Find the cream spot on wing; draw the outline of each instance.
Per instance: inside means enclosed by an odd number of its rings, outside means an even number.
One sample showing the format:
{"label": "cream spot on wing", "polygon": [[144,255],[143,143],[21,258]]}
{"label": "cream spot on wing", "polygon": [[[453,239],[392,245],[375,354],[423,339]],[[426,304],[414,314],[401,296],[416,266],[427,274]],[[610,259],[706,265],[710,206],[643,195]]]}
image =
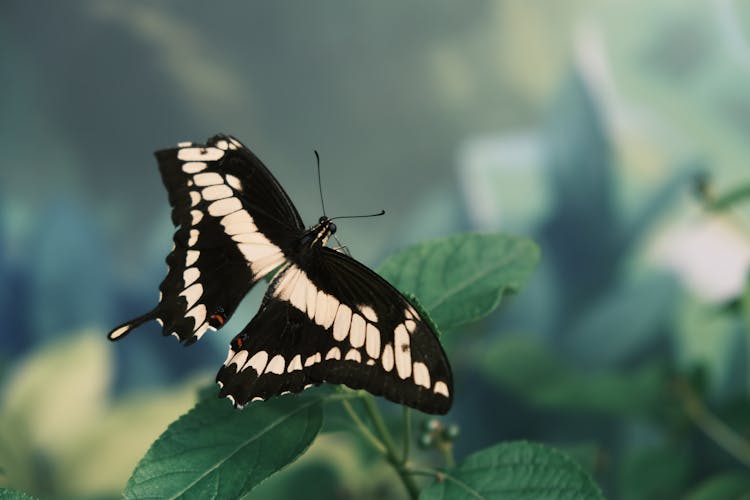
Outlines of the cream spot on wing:
{"label": "cream spot on wing", "polygon": [[279,354],[279,355],[274,356],[268,364],[265,373],[269,373],[282,374],[284,371],[285,364],[285,360],[283,356]]}
{"label": "cream spot on wing", "polygon": [[231,394],[228,394],[227,396],[226,394],[226,398],[230,400],[232,404],[232,405],[236,407],[236,402],[234,398]]}
{"label": "cream spot on wing", "polygon": [[243,147],[243,146],[239,141],[232,137],[229,138],[230,142],[230,149],[237,149]]}
{"label": "cream spot on wing", "polygon": [[391,344],[387,344],[383,350],[382,363],[383,367],[386,372],[390,372],[393,368],[394,364],[394,357],[393,348]]}
{"label": "cream spot on wing", "polygon": [[376,362],[372,359],[368,359],[368,361],[366,363],[367,366],[374,366]]}
{"label": "cream spot on wing", "polygon": [[280,251],[276,251],[256,259],[251,262],[251,269],[257,279],[259,279],[278,267],[285,262],[286,258]]}
{"label": "cream spot on wing", "polygon": [[332,296],[328,295],[329,303],[326,316],[324,320],[323,326],[326,330],[331,328],[334,323],[338,309],[339,305],[339,301]]}
{"label": "cream spot on wing", "polygon": [[195,174],[194,179],[195,185],[200,186],[207,186],[219,184],[223,184],[223,180],[221,176],[217,173],[213,172],[209,172],[205,173]]}
{"label": "cream spot on wing", "polygon": [[180,339],[180,338],[178,334],[176,333],[178,332],[173,332],[169,335],[171,335],[178,339],[179,341]]}
{"label": "cream spot on wing", "polygon": [[256,372],[257,375],[259,375],[263,372],[266,367],[268,360],[268,353],[265,351],[260,351],[254,354],[243,368],[243,370],[249,367],[253,368]]}
{"label": "cream spot on wing", "polygon": [[224,366],[228,366],[230,364],[230,360],[233,358],[236,353],[230,347],[227,357],[224,363],[223,362]]}
{"label": "cream spot on wing", "polygon": [[352,317],[350,331],[350,342],[353,347],[358,348],[362,346],[365,342],[366,328],[366,323],[363,317],[357,314],[353,314]]}
{"label": "cream spot on wing", "polygon": [[118,338],[131,329],[131,325],[128,324],[121,327],[113,331],[109,336],[110,339],[114,339]]}
{"label": "cream spot on wing", "polygon": [[234,363],[236,372],[238,372],[243,369],[247,360],[248,355],[248,351],[242,349],[234,358],[230,363]]}
{"label": "cream spot on wing", "polygon": [[196,244],[199,236],[199,231],[196,229],[191,229],[189,234],[190,234],[188,242],[188,246],[192,247]]}
{"label": "cream spot on wing", "polygon": [[192,210],[190,213],[192,218],[191,223],[192,226],[197,226],[195,225],[199,224],[203,217],[203,213],[201,211],[197,210]]}
{"label": "cream spot on wing", "polygon": [[186,141],[182,142],[178,142],[177,147],[180,148],[188,147],[192,146],[192,142]]}
{"label": "cream spot on wing", "polygon": [[200,276],[200,272],[196,267],[191,267],[186,269],[183,273],[183,279],[185,287],[190,285],[197,280]]}
{"label": "cream spot on wing", "polygon": [[301,370],[302,368],[301,356],[299,354],[295,356],[294,356],[292,360],[290,362],[287,369],[287,372],[292,372],[297,370]]}
{"label": "cream spot on wing", "polygon": [[350,327],[352,314],[350,309],[346,304],[342,304],[338,307],[336,316],[334,321],[332,334],[334,339],[338,341],[343,341],[348,334]]}
{"label": "cream spot on wing", "polygon": [[412,320],[406,320],[404,323],[405,328],[406,328],[409,334],[413,333],[416,329],[416,322]]}
{"label": "cream spot on wing", "polygon": [[410,305],[408,305],[408,307],[404,310],[404,314],[407,320],[408,319],[415,319],[419,316],[418,315],[415,309]]}
{"label": "cream spot on wing", "polygon": [[296,266],[292,266],[287,270],[286,270],[276,286],[274,292],[275,296],[284,301],[288,301],[294,291],[294,288],[301,272]]}
{"label": "cream spot on wing", "polygon": [[254,397],[251,399],[251,403],[252,402],[264,401],[265,400],[261,397]]}
{"label": "cream spot on wing", "polygon": [[259,232],[252,231],[254,232],[247,232],[233,235],[232,238],[235,241],[239,243],[246,243],[263,246],[269,246],[275,248],[275,246],[271,244],[269,240]]}
{"label": "cream spot on wing", "polygon": [[311,285],[306,288],[306,294],[305,299],[307,316],[313,321],[315,317],[316,306],[317,302],[317,287]]}
{"label": "cream spot on wing", "polygon": [[231,235],[238,234],[245,232],[253,232],[257,230],[257,228],[254,224],[252,219],[247,211],[239,211],[230,214],[222,218],[221,223],[224,227],[226,233]]}
{"label": "cream spot on wing", "polygon": [[214,161],[224,157],[224,152],[217,148],[207,147],[205,148],[186,148],[178,150],[177,156],[179,160],[188,161]]}
{"label": "cream spot on wing", "polygon": [[361,362],[361,356],[359,352],[355,349],[350,349],[347,353],[345,357],[345,360],[350,360],[358,362]]}
{"label": "cream spot on wing", "polygon": [[200,339],[209,328],[209,323],[205,322],[192,334],[196,337],[196,341]]}
{"label": "cream spot on wing", "polygon": [[394,353],[396,369],[400,378],[405,379],[410,377],[412,370],[411,354],[409,342],[409,335],[403,324],[399,324],[394,331]]}
{"label": "cream spot on wing", "polygon": [[317,295],[316,303],[315,316],[315,322],[319,325],[324,325],[327,320],[328,316],[328,307],[338,307],[338,302],[334,298],[328,295],[320,289]]}
{"label": "cream spot on wing", "polygon": [[306,276],[304,272],[300,270],[299,276],[294,286],[294,288],[289,299],[292,305],[302,312],[306,312],[306,300],[308,288],[314,288]]}
{"label": "cream spot on wing", "polygon": [[371,322],[377,322],[378,318],[374,310],[370,307],[366,305],[359,305],[358,307],[359,309],[366,318]]}
{"label": "cream spot on wing", "polygon": [[227,198],[215,201],[208,206],[208,212],[213,216],[218,217],[223,216],[228,214],[242,209],[242,205],[239,199],[234,197],[230,198]]}
{"label": "cream spot on wing", "polygon": [[213,185],[207,187],[203,189],[201,193],[203,198],[210,201],[222,199],[227,198],[233,196],[234,192],[231,188],[225,185]]}
{"label": "cream spot on wing", "polygon": [[194,174],[200,172],[206,168],[207,164],[203,162],[189,162],[183,164],[182,169],[184,173],[189,174]]}
{"label": "cream spot on wing", "polygon": [[240,181],[236,176],[230,174],[226,174],[228,175],[225,175],[226,181],[231,187],[238,191],[242,191],[242,185]]}
{"label": "cream spot on wing", "polygon": [[197,261],[200,255],[200,252],[195,250],[188,250],[186,254],[186,263],[185,265],[189,267]]}
{"label": "cream spot on wing", "polygon": [[341,358],[341,353],[338,347],[334,347],[329,350],[325,357],[326,360],[333,359],[340,360]]}
{"label": "cream spot on wing", "polygon": [[195,191],[190,191],[189,196],[190,194],[191,202],[191,207],[193,207],[197,205],[201,200],[202,199],[199,193]]}
{"label": "cream spot on wing", "polygon": [[321,362],[322,357],[320,352],[317,353],[308,357],[305,361],[304,367],[308,367],[314,364]]}
{"label": "cream spot on wing", "polygon": [[210,201],[216,200],[220,200],[234,195],[234,191],[230,187],[223,184],[215,184],[217,185],[205,187],[201,191],[201,196],[203,196],[203,199]]}
{"label": "cream spot on wing", "polygon": [[428,389],[431,387],[430,378],[429,372],[427,367],[424,363],[420,362],[413,362],[413,376],[415,384],[422,386]]}
{"label": "cream spot on wing", "polygon": [[446,383],[442,381],[437,381],[434,386],[433,392],[436,394],[441,394],[445,396],[445,397],[449,397],[449,392],[448,387]]}
{"label": "cream spot on wing", "polygon": [[182,291],[179,295],[185,297],[187,302],[186,309],[189,309],[196,303],[203,293],[203,286],[199,283],[195,283]]}
{"label": "cream spot on wing", "polygon": [[366,351],[368,355],[372,358],[378,358],[380,352],[381,346],[380,333],[379,329],[372,324],[368,322],[366,329]]}
{"label": "cream spot on wing", "polygon": [[215,143],[216,147],[217,147],[222,150],[227,150],[229,145],[227,141],[225,140],[220,140]]}
{"label": "cream spot on wing", "polygon": [[155,318],[155,320],[162,328],[164,325],[163,320],[159,318]]}
{"label": "cream spot on wing", "polygon": [[186,313],[184,317],[192,317],[194,320],[194,324],[195,326],[203,324],[206,318],[206,308],[204,304],[199,304]]}

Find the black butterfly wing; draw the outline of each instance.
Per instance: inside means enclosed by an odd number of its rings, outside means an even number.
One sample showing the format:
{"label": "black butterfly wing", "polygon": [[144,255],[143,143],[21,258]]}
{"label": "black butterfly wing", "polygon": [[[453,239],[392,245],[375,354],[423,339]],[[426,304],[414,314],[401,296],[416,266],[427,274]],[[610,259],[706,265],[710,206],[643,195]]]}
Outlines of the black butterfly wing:
{"label": "black butterfly wing", "polygon": [[227,360],[216,377],[222,387],[221,395],[230,397],[237,406],[285,392],[297,392],[312,384],[327,382],[344,384],[352,388],[365,390],[428,413],[445,414],[451,406],[453,390],[450,366],[434,331],[409,302],[383,278],[348,256],[327,248],[313,251],[290,263],[273,280],[258,314],[232,342]]}
{"label": "black butterfly wing", "polygon": [[151,311],[112,330],[108,336],[116,341],[147,320],[156,320],[162,324],[164,336],[171,334],[188,343],[194,342],[209,328],[218,329],[231,317],[242,298],[256,282],[285,261],[284,251],[305,231],[300,216],[279,183],[257,157],[232,136],[218,135],[209,139],[206,144],[180,143],[178,147],[155,152],[164,185],[167,189],[172,210],[172,219],[177,228],[174,237],[174,248],[167,258],[168,273],[161,284],[159,304]]}

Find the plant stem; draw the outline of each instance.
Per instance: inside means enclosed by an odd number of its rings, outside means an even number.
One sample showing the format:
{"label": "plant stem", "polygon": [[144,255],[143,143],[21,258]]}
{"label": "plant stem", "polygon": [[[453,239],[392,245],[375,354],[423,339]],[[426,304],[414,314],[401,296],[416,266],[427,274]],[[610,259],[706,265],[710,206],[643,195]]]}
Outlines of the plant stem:
{"label": "plant stem", "polygon": [[677,391],[682,400],[683,406],[687,414],[700,429],[719,446],[747,467],[750,467],[750,444],[709,410],[692,390],[686,382],[678,382]]}
{"label": "plant stem", "polygon": [[362,401],[380,439],[386,449],[385,456],[389,463],[395,468],[411,499],[417,499],[419,494],[419,489],[414,479],[404,465],[404,461],[398,456],[395,443],[378,409],[373,397],[366,393],[362,397]]}
{"label": "plant stem", "polygon": [[364,438],[377,450],[382,454],[386,455],[387,453],[385,446],[373,435],[351,405],[351,403],[346,399],[341,401],[342,405],[347,413],[354,422],[357,428]]}
{"label": "plant stem", "polygon": [[444,442],[439,448],[444,459],[447,468],[453,468],[455,465],[455,460],[453,456],[452,443],[450,442]]}
{"label": "plant stem", "polygon": [[403,411],[403,442],[402,463],[405,464],[407,463],[409,459],[411,439],[412,439],[411,432],[411,408],[402,405]]}

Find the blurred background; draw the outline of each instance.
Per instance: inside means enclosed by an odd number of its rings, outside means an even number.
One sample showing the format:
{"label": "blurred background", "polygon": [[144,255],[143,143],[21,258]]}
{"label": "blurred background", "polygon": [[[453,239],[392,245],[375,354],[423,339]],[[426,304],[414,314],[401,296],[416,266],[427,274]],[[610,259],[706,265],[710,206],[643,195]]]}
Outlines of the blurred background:
{"label": "blurred background", "polygon": [[[525,439],[544,442],[573,454],[612,498],[731,498],[750,489],[750,370],[750,292],[745,291],[750,252],[750,212],[741,195],[750,183],[750,6],[734,0],[615,1],[375,2],[265,2],[131,1],[26,2],[9,0],[0,4],[1,103],[0,138],[0,385],[0,483],[42,496],[118,497],[137,460],[168,423],[193,405],[196,389],[211,382],[231,337],[255,314],[263,290],[254,290],[227,327],[188,350],[160,336],[154,323],[114,345],[104,339],[109,328],[155,306],[173,230],[167,201],[152,152],[184,140],[202,141],[216,132],[232,133],[252,149],[278,177],[309,225],[321,214],[312,149],[320,151],[325,201],[331,216],[387,210],[382,218],[340,221],[339,236],[357,258],[374,268],[391,252],[419,241],[466,231],[502,231],[533,238],[542,247],[542,264],[526,288],[481,324],[444,338],[456,377],[456,404],[445,420],[462,428],[454,449],[458,459],[500,440]],[[364,450],[353,433],[323,433],[305,459],[265,483],[259,497],[284,499],[304,481],[324,498],[386,497],[402,493],[392,474]],[[728,192],[737,203],[714,203]],[[382,405],[398,421],[398,408]]]}

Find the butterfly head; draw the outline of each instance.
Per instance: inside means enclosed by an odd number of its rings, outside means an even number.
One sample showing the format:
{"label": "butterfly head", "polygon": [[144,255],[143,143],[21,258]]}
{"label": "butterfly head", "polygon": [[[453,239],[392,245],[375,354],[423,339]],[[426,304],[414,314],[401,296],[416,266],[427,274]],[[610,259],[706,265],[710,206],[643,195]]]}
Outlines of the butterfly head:
{"label": "butterfly head", "polygon": [[332,222],[330,218],[323,216],[321,216],[317,224],[313,226],[305,233],[301,239],[301,244],[304,246],[311,247],[319,245],[321,246],[325,246],[329,237],[335,233],[337,229],[336,224]]}

